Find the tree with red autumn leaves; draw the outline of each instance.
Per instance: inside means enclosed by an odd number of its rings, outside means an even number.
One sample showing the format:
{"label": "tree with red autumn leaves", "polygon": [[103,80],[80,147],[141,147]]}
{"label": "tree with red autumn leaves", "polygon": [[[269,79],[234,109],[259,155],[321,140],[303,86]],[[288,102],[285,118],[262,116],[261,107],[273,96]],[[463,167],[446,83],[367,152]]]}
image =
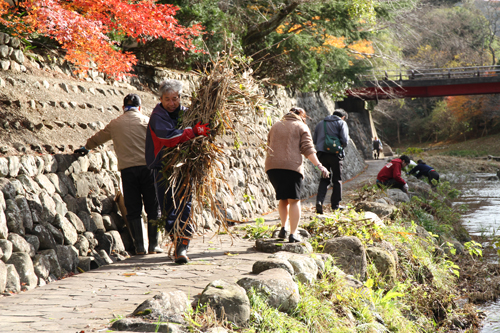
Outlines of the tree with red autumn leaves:
{"label": "tree with red autumn leaves", "polygon": [[200,52],[192,42],[192,38],[198,36],[203,33],[203,26],[195,24],[188,28],[181,26],[174,17],[179,7],[167,4],[158,4],[156,0],[76,0],[72,1],[56,0],[29,0],[12,2],[5,0],[0,0],[0,24],[4,26],[15,35],[28,39],[31,34],[46,36],[57,41],[66,52],[66,60],[74,64],[78,73],[83,73],[96,64],[96,69],[108,75],[118,78],[131,71],[132,67],[137,61],[134,55],[128,52],[123,52],[117,47],[117,43],[110,36],[130,37],[141,43],[149,39],[162,38],[173,42],[175,46],[186,51]]}

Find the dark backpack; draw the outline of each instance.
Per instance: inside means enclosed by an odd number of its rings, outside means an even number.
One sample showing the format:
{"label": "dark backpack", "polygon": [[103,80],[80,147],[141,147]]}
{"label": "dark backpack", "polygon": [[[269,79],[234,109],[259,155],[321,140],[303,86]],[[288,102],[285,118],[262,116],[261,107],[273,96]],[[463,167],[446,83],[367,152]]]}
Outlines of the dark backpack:
{"label": "dark backpack", "polygon": [[324,120],[324,130],[325,136],[324,147],[323,147],[327,153],[335,154],[339,154],[343,152],[343,148],[341,143],[338,137],[329,135],[327,133],[326,122],[328,121],[332,122],[333,121],[339,121],[337,120]]}
{"label": "dark backpack", "polygon": [[379,149],[380,147],[380,141],[378,140],[374,140],[373,143],[373,148],[375,149]]}

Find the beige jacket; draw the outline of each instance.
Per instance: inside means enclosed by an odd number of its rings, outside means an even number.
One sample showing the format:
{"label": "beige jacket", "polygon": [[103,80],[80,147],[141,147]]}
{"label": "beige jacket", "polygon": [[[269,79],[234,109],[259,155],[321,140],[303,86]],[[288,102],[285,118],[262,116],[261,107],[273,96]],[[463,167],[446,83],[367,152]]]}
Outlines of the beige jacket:
{"label": "beige jacket", "polygon": [[265,171],[272,169],[284,169],[296,171],[304,175],[301,155],[308,156],[316,152],[310,131],[307,125],[296,115],[292,113],[288,113],[279,121],[273,125],[268,135],[267,146],[267,155],[265,163]]}
{"label": "beige jacket", "polygon": [[118,160],[118,169],[122,170],[130,167],[146,165],[145,156],[145,144],[146,134],[149,118],[141,113],[137,110],[130,110],[113,120],[103,129],[87,140],[85,147],[88,149],[92,149],[110,140],[113,140],[114,147]]}

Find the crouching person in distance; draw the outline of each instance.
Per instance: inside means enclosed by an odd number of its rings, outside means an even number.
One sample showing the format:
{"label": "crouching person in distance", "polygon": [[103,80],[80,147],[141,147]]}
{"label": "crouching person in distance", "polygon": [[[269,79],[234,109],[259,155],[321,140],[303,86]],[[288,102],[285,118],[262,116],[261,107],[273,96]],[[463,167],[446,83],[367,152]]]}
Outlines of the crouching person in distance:
{"label": "crouching person in distance", "polygon": [[[149,122],[146,140],[146,161],[148,166],[154,174],[156,194],[162,214],[165,220],[165,228],[175,243],[175,262],[179,264],[186,264],[189,260],[187,253],[194,229],[189,222],[192,195],[181,188],[182,179],[178,180],[178,184],[168,184],[162,173],[162,158],[165,147],[174,147],[199,135],[207,136],[209,129],[207,124],[202,125],[199,123],[192,128],[180,129],[183,113],[188,109],[181,105],[182,82],[173,79],[161,81],[159,89],[160,102],[154,109]],[[178,237],[173,238],[174,232]],[[181,222],[175,226],[177,220]]]}
{"label": "crouching person in distance", "polygon": [[383,185],[390,188],[398,188],[408,194],[408,185],[405,180],[401,176],[401,170],[405,167],[410,164],[410,159],[407,155],[403,155],[399,158],[393,159],[382,168],[378,173],[376,182],[379,186]]}
{"label": "crouching person in distance", "polygon": [[423,161],[422,160],[418,160],[416,166],[412,168],[409,172],[410,175],[414,174],[417,179],[421,179],[423,177],[427,177],[431,186],[434,186],[433,181],[432,183],[433,178],[437,182],[439,182],[439,174],[435,169],[428,165]]}
{"label": "crouching person in distance", "polygon": [[[148,221],[157,220],[159,216],[159,208],[155,193],[153,176],[146,165],[144,144],[146,139],[147,125],[150,119],[141,113],[141,98],[135,94],[130,94],[124,97],[123,109],[124,113],[112,121],[103,129],[87,140],[86,146],[74,151],[78,155],[86,155],[92,149],[112,139],[118,162],[118,168],[121,174],[124,199],[127,212],[126,218],[131,227],[137,255],[146,254],[141,216],[143,208],[143,202]],[[148,252],[152,254],[163,251],[158,245],[158,233],[156,225],[148,222],[148,239],[149,243]]]}

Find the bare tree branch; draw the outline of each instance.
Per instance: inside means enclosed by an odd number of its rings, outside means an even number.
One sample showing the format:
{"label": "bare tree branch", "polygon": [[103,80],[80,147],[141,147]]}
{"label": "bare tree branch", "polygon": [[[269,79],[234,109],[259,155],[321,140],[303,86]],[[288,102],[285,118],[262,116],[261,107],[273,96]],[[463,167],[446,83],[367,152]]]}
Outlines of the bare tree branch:
{"label": "bare tree branch", "polygon": [[249,28],[246,35],[242,38],[243,45],[247,46],[252,44],[260,40],[266,36],[279,27],[279,26],[286,18],[290,14],[304,1],[292,1],[288,6],[280,10],[277,15],[276,15],[269,20],[259,24],[253,26]]}

